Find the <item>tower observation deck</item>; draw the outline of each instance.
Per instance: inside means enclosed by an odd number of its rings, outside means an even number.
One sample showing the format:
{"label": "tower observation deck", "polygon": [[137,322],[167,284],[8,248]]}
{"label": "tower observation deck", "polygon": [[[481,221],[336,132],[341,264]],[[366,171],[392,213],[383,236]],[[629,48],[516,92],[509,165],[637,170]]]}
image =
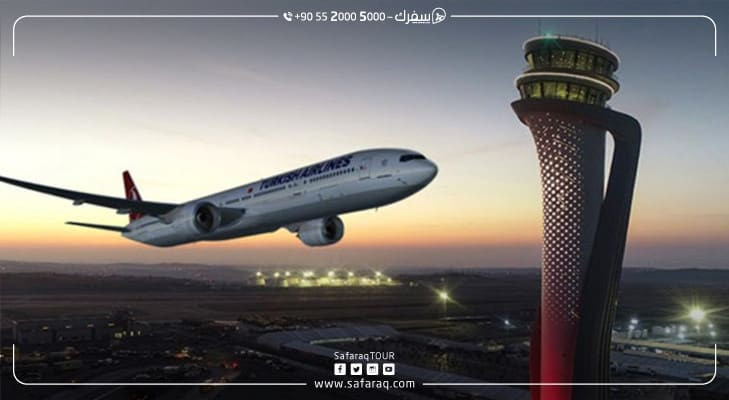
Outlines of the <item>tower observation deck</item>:
{"label": "tower observation deck", "polygon": [[529,67],[516,80],[516,85],[520,92],[522,99],[559,99],[602,106],[619,90],[619,85],[614,74],[619,64],[619,56],[605,46],[582,39],[560,36],[541,36],[527,40],[524,44],[525,58]]}
{"label": "tower observation deck", "polygon": [[[552,386],[532,386],[532,399],[540,400],[606,399],[607,393],[605,386],[570,386],[563,383],[607,382],[609,375],[609,348],[640,146],[641,129],[636,119],[606,107],[606,102],[620,89],[615,74],[619,64],[619,56],[603,45],[582,39],[562,36],[540,36],[526,41],[523,46],[528,67],[514,82],[522,98],[511,105],[522,123],[529,127],[536,145],[541,175],[543,215],[543,235],[541,297],[531,341],[530,376],[534,382],[563,384]],[[606,131],[613,136],[615,143],[607,190],[604,186]]]}

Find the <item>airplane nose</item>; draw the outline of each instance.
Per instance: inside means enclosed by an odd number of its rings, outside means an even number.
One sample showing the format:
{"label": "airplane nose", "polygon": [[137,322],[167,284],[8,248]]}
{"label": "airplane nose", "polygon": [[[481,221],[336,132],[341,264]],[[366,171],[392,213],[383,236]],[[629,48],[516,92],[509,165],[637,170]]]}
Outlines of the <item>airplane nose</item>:
{"label": "airplane nose", "polygon": [[417,185],[424,186],[428,184],[434,179],[438,172],[438,167],[432,162],[428,160],[417,160],[421,161],[417,167],[415,167],[414,176],[414,180]]}
{"label": "airplane nose", "polygon": [[432,181],[434,179],[438,172],[438,168],[436,164],[430,161],[428,161],[429,165],[429,171],[428,182]]}

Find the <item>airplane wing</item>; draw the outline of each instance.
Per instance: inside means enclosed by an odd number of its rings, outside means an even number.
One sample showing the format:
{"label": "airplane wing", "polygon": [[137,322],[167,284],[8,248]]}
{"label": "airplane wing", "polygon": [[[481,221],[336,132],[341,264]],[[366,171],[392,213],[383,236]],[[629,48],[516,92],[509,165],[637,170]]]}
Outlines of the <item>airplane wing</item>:
{"label": "airplane wing", "polygon": [[123,227],[96,224],[79,222],[69,221],[65,224],[71,225],[89,228],[106,230],[118,232],[128,232],[127,228]]}
{"label": "airplane wing", "polygon": [[177,204],[162,203],[145,201],[140,201],[81,192],[52,187],[13,179],[0,176],[0,182],[3,182],[31,190],[72,200],[74,205],[90,204],[115,209],[120,213],[128,213],[135,212],[155,216],[163,215],[176,208]]}

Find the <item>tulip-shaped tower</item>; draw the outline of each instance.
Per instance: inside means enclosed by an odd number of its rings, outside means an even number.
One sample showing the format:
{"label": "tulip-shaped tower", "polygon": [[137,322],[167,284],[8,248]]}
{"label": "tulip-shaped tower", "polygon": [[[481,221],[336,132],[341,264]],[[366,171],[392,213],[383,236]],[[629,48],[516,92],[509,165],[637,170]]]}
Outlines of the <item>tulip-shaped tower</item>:
{"label": "tulip-shaped tower", "polygon": [[[543,240],[541,300],[531,340],[530,373],[532,381],[546,383],[607,382],[609,369],[609,348],[640,146],[641,128],[634,118],[607,108],[606,103],[620,88],[614,74],[619,62],[619,57],[605,46],[579,38],[542,36],[525,41],[524,48],[528,68],[515,82],[522,98],[511,104],[521,122],[529,127],[535,140],[541,172],[543,204]],[[598,399],[606,398],[605,386],[532,386],[532,398],[540,400]],[[613,136],[615,146],[606,190],[604,184],[606,130]]]}

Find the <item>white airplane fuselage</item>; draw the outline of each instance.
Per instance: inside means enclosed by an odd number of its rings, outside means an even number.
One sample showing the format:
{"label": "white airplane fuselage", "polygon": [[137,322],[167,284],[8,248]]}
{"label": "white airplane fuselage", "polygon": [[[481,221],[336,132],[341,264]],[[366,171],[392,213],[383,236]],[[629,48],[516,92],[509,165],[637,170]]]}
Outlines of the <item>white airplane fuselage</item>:
{"label": "white airplane fuselage", "polygon": [[[312,225],[306,222],[322,219],[334,230],[341,230],[334,242],[338,241],[343,233],[343,225],[336,215],[383,206],[405,198],[419,191],[432,181],[437,173],[437,166],[417,152],[401,149],[376,149],[351,153],[184,203],[177,209],[162,218],[155,216],[144,216],[129,223],[122,234],[125,238],[151,245],[164,247],[204,240],[221,240],[270,232],[286,227],[293,232],[299,232],[300,238],[309,245],[323,245],[331,243],[307,243],[300,228],[306,230]],[[209,229],[200,229],[200,222],[195,220],[202,206],[214,211],[201,219],[207,219]]]}

